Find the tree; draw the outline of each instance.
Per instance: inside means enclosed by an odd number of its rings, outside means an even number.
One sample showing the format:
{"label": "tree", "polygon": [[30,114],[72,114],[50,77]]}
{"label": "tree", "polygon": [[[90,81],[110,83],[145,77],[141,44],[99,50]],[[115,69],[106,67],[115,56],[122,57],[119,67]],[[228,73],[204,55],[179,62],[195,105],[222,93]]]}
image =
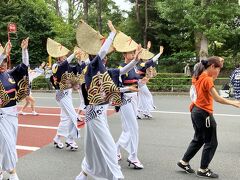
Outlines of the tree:
{"label": "tree", "polygon": [[62,8],[60,4],[62,4],[62,0],[45,0],[45,2],[49,5],[56,11],[56,15],[60,17],[62,17],[62,12],[61,8]]}
{"label": "tree", "polygon": [[85,21],[86,22],[88,22],[88,0],[83,0],[83,9],[84,13],[83,18]]}
{"label": "tree", "polygon": [[[21,62],[21,51],[20,44],[23,38],[30,37],[29,49],[30,59],[30,64],[37,64],[44,60],[47,56],[46,47],[46,41],[47,37],[51,36],[53,33],[50,23],[49,14],[50,14],[46,5],[43,0],[37,0],[33,1],[27,0],[14,0],[12,1],[5,1],[1,3],[0,12],[0,16],[3,16],[1,24],[1,29],[6,29],[6,25],[10,22],[13,22],[17,24],[18,30],[16,36],[12,39],[12,43],[13,47],[11,53],[12,64]],[[0,38],[6,43],[7,37],[6,30],[4,31],[1,30]],[[17,17],[12,15],[13,14],[19,15]]]}
{"label": "tree", "polygon": [[97,5],[97,19],[98,29],[101,35],[102,33],[102,16],[101,18],[102,14],[102,10],[101,12],[102,8],[102,1],[101,0],[97,0],[96,7]]}
{"label": "tree", "polygon": [[[209,45],[214,41],[225,42],[225,40],[229,35],[232,30],[229,27],[229,23],[231,23],[239,12],[239,7],[235,1],[227,1],[221,0],[217,1],[211,0],[185,0],[181,1],[175,0],[165,0],[158,3],[159,14],[166,20],[175,26],[194,35],[196,46],[196,52],[200,59],[205,58],[208,54],[209,49]],[[224,11],[222,11],[222,7],[224,7]]]}
{"label": "tree", "polygon": [[145,21],[144,32],[143,37],[144,35],[144,47],[146,48],[148,40],[147,37],[148,37],[147,34],[148,30],[147,32],[148,28],[148,0],[145,0]]}

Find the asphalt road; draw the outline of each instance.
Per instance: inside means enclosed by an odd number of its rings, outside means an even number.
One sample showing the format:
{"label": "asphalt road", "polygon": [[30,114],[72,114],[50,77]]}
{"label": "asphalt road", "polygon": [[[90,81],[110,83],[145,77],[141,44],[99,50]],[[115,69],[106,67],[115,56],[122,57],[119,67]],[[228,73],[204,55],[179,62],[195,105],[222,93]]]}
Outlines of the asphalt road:
{"label": "asphalt road", "polygon": [[[150,120],[139,120],[140,137],[139,150],[139,157],[145,168],[142,170],[136,170],[129,168],[126,161],[127,157],[127,153],[122,150],[123,159],[120,163],[124,175],[126,180],[184,180],[199,179],[194,175],[189,175],[183,172],[176,166],[176,162],[181,159],[189,143],[193,136],[193,130],[188,109],[190,101],[188,96],[169,96],[155,95],[154,99],[157,109],[153,113],[154,118]],[[75,152],[67,151],[66,149],[60,150],[54,148],[52,143],[35,152],[20,158],[17,167],[18,174],[21,180],[74,180],[76,175],[81,171],[81,162],[84,156],[83,149],[83,138],[77,141],[80,148]],[[218,126],[218,139],[219,145],[210,167],[215,172],[219,174],[222,180],[240,180],[240,113],[239,109],[232,107],[215,103],[215,116]],[[38,106],[57,106],[52,93],[34,93]],[[110,127],[113,137],[117,140],[121,132],[121,126],[119,114],[114,114],[108,118]],[[190,163],[194,169],[198,169],[200,162],[201,150]],[[74,94],[74,105],[78,107],[78,94]],[[84,132],[80,133],[84,136]]]}

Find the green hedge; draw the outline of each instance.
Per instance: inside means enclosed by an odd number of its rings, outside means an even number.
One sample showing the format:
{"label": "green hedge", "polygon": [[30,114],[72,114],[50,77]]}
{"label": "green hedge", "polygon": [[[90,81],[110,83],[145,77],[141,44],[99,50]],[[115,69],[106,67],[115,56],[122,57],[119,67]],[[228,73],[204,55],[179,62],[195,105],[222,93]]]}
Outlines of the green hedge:
{"label": "green hedge", "polygon": [[36,78],[35,78],[32,83],[32,89],[37,90],[47,90],[48,89],[48,85],[46,80],[44,76],[40,76]]}
{"label": "green hedge", "polygon": [[154,78],[149,80],[148,86],[151,91],[188,91],[191,84],[191,78],[186,76],[182,73],[158,73],[158,75]]}
{"label": "green hedge", "polygon": [[[188,77],[182,73],[158,73],[158,75],[154,78],[149,80],[148,86],[151,91],[173,91],[180,92],[184,91],[185,92],[189,91],[191,84],[191,77]],[[229,78],[218,78],[214,83],[217,89],[221,89],[223,85],[229,82]]]}
{"label": "green hedge", "polygon": [[[191,85],[191,77],[188,77],[186,76],[182,73],[158,73],[156,77],[150,80],[147,85],[151,91],[165,91],[163,92],[171,91],[182,92],[182,91],[186,92],[190,90],[189,89]],[[38,78],[34,79],[32,85],[32,89],[39,90],[48,90],[48,87],[47,82],[44,76],[39,76]],[[214,83],[219,90],[224,84],[225,84],[229,82],[229,78],[218,78]]]}

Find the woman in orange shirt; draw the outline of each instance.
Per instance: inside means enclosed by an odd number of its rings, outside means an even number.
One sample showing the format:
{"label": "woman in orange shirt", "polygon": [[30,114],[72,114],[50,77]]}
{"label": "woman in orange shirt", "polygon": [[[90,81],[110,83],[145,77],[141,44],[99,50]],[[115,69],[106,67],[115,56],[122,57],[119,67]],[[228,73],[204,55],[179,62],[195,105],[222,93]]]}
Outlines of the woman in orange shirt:
{"label": "woman in orange shirt", "polygon": [[218,144],[217,137],[217,125],[215,120],[213,116],[213,100],[222,104],[231,105],[240,108],[240,102],[226,99],[219,96],[214,86],[214,80],[218,77],[220,70],[222,67],[223,58],[213,56],[206,60],[202,60],[194,72],[192,80],[192,86],[190,90],[190,94],[192,102],[190,106],[191,116],[192,121],[195,132],[193,139],[190,143],[187,150],[184,155],[182,159],[176,164],[188,173],[195,173],[195,172],[188,163],[195,155],[200,149],[203,146],[202,158],[201,159],[200,169],[196,173],[197,176],[205,177],[210,178],[218,178],[218,174],[212,172],[208,167],[215,153]]}

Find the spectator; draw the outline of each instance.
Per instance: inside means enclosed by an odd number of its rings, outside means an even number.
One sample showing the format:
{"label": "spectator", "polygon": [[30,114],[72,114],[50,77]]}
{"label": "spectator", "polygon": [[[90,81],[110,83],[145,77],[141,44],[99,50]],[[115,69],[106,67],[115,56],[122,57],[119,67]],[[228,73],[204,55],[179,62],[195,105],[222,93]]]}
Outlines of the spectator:
{"label": "spectator", "polygon": [[207,60],[202,60],[197,67],[193,75],[192,81],[192,85],[190,91],[190,95],[192,102],[190,106],[191,116],[193,127],[195,132],[193,138],[188,147],[188,148],[183,157],[177,164],[181,168],[188,173],[195,173],[195,170],[191,168],[189,162],[203,146],[200,167],[195,174],[200,177],[211,178],[218,178],[219,176],[208,168],[209,165],[213,158],[218,145],[217,134],[217,124],[213,115],[213,100],[219,103],[227,105],[231,105],[240,108],[240,102],[238,101],[229,100],[219,96],[215,88],[214,84],[214,80],[216,80],[223,65],[223,58],[215,56],[207,58]]}
{"label": "spectator", "polygon": [[235,99],[238,99],[239,101],[240,97],[240,64],[237,64],[236,68],[235,69],[232,73],[230,77],[230,82],[233,86],[234,91],[234,95]]}
{"label": "spectator", "polygon": [[190,67],[188,62],[184,68],[184,74],[189,77],[190,75],[191,77],[191,72]]}

